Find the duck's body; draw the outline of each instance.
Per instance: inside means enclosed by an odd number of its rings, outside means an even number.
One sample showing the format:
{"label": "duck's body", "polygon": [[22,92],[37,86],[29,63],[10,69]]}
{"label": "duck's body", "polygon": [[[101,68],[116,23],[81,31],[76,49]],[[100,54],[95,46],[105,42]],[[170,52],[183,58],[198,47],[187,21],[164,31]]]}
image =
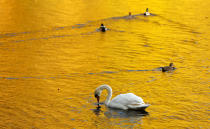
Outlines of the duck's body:
{"label": "duck's body", "polygon": [[107,29],[102,23],[99,29],[100,31],[105,32]]}
{"label": "duck's body", "polygon": [[133,16],[131,12],[129,12],[129,14],[120,18],[125,19],[131,19],[136,18],[134,14]]}
{"label": "duck's body", "polygon": [[176,69],[177,68],[173,67],[173,63],[170,63],[169,66],[160,67],[162,68],[162,72],[164,72],[171,71]]}
{"label": "duck's body", "polygon": [[152,15],[148,12],[145,12],[144,15],[147,16]]}
{"label": "duck's body", "polygon": [[134,17],[130,11],[128,17],[129,18],[134,18]]}
{"label": "duck's body", "polygon": [[98,100],[99,103],[99,101],[100,95],[102,90],[105,89],[108,91],[108,95],[105,102],[105,105],[111,108],[121,109],[126,110],[143,110],[149,106],[149,104],[145,104],[142,98],[135,95],[136,94],[130,93],[117,95],[116,97],[111,100],[112,92],[112,90],[110,86],[106,85],[102,85],[98,87],[95,91],[95,96]]}

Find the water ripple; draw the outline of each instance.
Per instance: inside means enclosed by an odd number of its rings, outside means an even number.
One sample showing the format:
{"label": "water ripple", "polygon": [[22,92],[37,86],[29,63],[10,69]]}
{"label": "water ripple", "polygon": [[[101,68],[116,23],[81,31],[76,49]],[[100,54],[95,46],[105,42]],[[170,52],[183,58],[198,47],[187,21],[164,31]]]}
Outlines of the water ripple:
{"label": "water ripple", "polygon": [[19,79],[58,79],[65,78],[69,78],[77,76],[81,76],[79,77],[86,75],[96,75],[109,74],[113,74],[121,72],[136,72],[151,71],[161,71],[161,68],[155,68],[157,69],[147,70],[128,70],[112,71],[107,71],[97,72],[81,73],[72,73],[68,75],[58,76],[45,77],[39,76],[33,76],[17,77],[0,77],[0,79],[12,80]]}

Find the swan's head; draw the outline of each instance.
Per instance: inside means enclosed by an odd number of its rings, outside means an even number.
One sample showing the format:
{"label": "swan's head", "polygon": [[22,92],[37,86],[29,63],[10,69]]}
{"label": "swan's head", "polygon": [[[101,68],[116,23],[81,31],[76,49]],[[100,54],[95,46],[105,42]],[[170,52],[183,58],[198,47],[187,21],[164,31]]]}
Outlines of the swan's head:
{"label": "swan's head", "polygon": [[106,89],[108,91],[108,95],[106,99],[105,104],[109,102],[111,98],[112,94],[112,90],[110,86],[105,84],[101,85],[97,88],[96,89],[94,93],[95,98],[97,99],[99,105],[100,96],[102,92],[102,90]]}
{"label": "swan's head", "polygon": [[169,66],[172,67],[173,65],[173,63],[170,63]]}
{"label": "swan's head", "polygon": [[102,91],[100,88],[100,87],[96,89],[94,94],[96,99],[97,99],[98,104],[100,100],[100,96]]}

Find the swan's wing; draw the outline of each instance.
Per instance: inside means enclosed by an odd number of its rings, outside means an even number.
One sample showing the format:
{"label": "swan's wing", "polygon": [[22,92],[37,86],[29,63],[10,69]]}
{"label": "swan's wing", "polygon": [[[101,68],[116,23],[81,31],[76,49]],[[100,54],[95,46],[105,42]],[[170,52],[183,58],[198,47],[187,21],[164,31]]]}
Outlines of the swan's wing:
{"label": "swan's wing", "polygon": [[126,106],[129,108],[127,109],[138,110],[145,110],[148,106],[149,108],[150,104],[141,104],[137,105],[130,105]]}
{"label": "swan's wing", "polygon": [[142,98],[137,96],[132,93],[129,93],[125,94],[121,94],[112,99],[111,103],[115,103],[120,104],[125,106],[132,105],[137,105],[144,104],[143,99]]}
{"label": "swan's wing", "polygon": [[112,99],[113,100],[109,103],[109,107],[121,109],[128,110],[126,109],[137,110],[143,110],[149,106],[150,106],[149,104],[145,104],[142,98],[137,96],[132,93],[129,93],[125,94],[121,94]]}

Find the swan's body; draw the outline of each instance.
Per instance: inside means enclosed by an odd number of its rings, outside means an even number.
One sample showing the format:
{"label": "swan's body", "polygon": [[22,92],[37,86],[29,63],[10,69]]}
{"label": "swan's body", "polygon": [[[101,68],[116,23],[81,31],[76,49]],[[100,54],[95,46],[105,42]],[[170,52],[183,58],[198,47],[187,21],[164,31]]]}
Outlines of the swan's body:
{"label": "swan's body", "polygon": [[114,108],[126,110],[143,110],[149,106],[149,104],[145,104],[142,98],[137,96],[134,94],[133,93],[121,94],[117,96],[111,100],[112,94],[112,90],[110,86],[106,85],[102,85],[98,87],[95,91],[95,96],[97,99],[99,103],[99,101],[100,95],[103,89],[106,89],[108,91],[108,95],[105,102],[105,105],[111,108]]}

